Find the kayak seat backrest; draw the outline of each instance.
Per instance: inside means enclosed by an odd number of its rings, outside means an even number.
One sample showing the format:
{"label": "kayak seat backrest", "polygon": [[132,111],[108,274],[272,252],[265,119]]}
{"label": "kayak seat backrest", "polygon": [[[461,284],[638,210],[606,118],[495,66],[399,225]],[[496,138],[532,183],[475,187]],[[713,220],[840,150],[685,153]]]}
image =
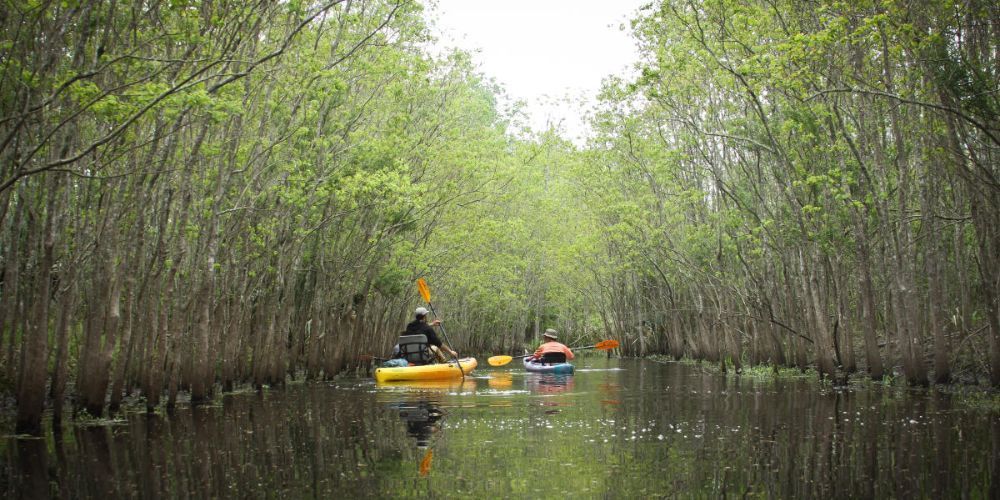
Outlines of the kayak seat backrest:
{"label": "kayak seat backrest", "polygon": [[400,356],[411,363],[421,365],[430,363],[433,359],[433,355],[430,350],[426,335],[422,334],[417,334],[413,335],[400,335],[399,342]]}
{"label": "kayak seat backrest", "polygon": [[564,363],[567,361],[566,354],[561,352],[551,352],[547,353],[544,353],[540,359],[541,362],[545,364],[553,364]]}

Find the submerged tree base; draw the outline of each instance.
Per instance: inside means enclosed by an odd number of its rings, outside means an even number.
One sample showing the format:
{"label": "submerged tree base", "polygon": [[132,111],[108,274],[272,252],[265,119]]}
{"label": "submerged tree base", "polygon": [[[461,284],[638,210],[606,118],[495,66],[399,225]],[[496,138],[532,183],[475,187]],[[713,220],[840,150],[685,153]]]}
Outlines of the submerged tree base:
{"label": "submerged tree base", "polygon": [[878,387],[889,389],[902,393],[913,390],[926,390],[951,396],[969,407],[994,411],[1000,411],[1000,392],[987,383],[971,381],[962,382],[954,380],[946,384],[934,384],[924,388],[907,383],[905,377],[888,375],[877,381],[868,376],[866,372],[858,372],[850,375],[844,384],[833,384],[829,378],[821,377],[819,372],[813,367],[802,369],[765,364],[755,365],[744,365],[739,373],[732,370],[724,370],[722,363],[705,361],[686,357],[676,361],[672,357],[661,355],[652,355],[644,358],[657,363],[677,363],[696,367],[705,373],[722,374],[730,377],[772,382],[778,380],[811,379],[816,381],[818,390],[831,387],[856,389]]}

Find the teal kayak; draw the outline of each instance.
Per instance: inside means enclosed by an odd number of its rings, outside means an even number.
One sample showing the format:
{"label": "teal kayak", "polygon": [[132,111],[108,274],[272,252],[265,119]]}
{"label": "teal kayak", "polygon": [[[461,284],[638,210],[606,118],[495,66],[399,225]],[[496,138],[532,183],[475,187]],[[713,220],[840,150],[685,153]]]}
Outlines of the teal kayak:
{"label": "teal kayak", "polygon": [[536,362],[528,358],[524,358],[523,362],[526,370],[530,372],[565,374],[572,374],[575,369],[574,365],[567,362],[550,364]]}

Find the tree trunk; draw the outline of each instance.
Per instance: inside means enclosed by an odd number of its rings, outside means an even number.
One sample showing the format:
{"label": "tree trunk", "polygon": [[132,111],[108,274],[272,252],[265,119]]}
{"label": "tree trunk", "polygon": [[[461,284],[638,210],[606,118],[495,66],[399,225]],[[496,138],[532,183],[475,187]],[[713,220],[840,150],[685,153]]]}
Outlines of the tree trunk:
{"label": "tree trunk", "polygon": [[141,383],[141,390],[144,395],[147,413],[152,413],[159,404],[163,368],[162,357],[162,339],[165,333],[162,325],[166,318],[166,305],[158,303],[149,303],[148,317],[150,321],[144,326],[148,332],[144,340],[145,350],[144,356],[139,358],[143,363]]}
{"label": "tree trunk", "polygon": [[125,382],[134,349],[133,334],[134,323],[133,319],[135,314],[134,305],[133,289],[130,285],[125,292],[125,311],[120,334],[120,342],[117,356],[114,356],[110,382],[111,388],[108,408],[110,413],[114,414],[119,410],[125,391]]}
{"label": "tree trunk", "polygon": [[[919,323],[917,316],[916,286],[914,274],[915,257],[914,244],[910,227],[908,202],[910,197],[911,169],[908,151],[909,146],[904,136],[902,120],[898,106],[891,104],[889,108],[894,150],[893,163],[896,169],[897,190],[895,194],[898,224],[892,238],[893,277],[896,301],[896,322],[900,353],[903,360],[904,372],[909,383],[919,385],[928,385],[926,366],[920,353],[921,349]],[[882,38],[883,60],[883,83],[890,94],[896,93],[886,37],[883,32]]]}
{"label": "tree trunk", "polygon": [[[192,371],[188,377],[191,385],[191,404],[198,404],[207,401],[210,397],[210,389],[215,377],[211,377],[211,360],[209,356],[209,342],[210,332],[212,284],[214,269],[207,271],[204,283],[196,296],[197,321],[193,326],[192,350],[191,354],[192,360]],[[208,266],[214,268],[214,259],[210,256]]]}
{"label": "tree trunk", "polygon": [[105,403],[110,383],[111,368],[114,362],[114,356],[118,343],[122,323],[121,304],[122,286],[121,269],[124,264],[117,266],[112,266],[111,283],[110,293],[108,299],[107,319],[105,325],[104,344],[101,348],[96,359],[96,363],[90,372],[92,392],[88,393],[88,397],[85,403],[89,413],[95,416],[100,416],[103,412],[103,407]]}
{"label": "tree trunk", "polygon": [[4,359],[3,366],[6,368],[4,378],[13,383],[18,379],[17,350],[17,341],[19,333],[18,318],[22,317],[22,303],[19,299],[20,293],[20,273],[22,240],[20,236],[22,232],[21,225],[26,202],[22,196],[18,196],[9,233],[9,239],[4,271],[2,313],[0,317],[0,331],[7,336],[3,355]]}
{"label": "tree trunk", "polygon": [[866,222],[863,214],[859,213],[860,210],[854,210],[853,214],[856,237],[856,248],[858,259],[857,271],[860,288],[859,300],[861,308],[861,314],[860,323],[862,328],[865,347],[866,362],[869,375],[873,380],[881,380],[884,376],[884,370],[876,330],[875,304],[874,289],[871,277],[871,257]]}
{"label": "tree trunk", "polygon": [[273,343],[272,339],[273,335],[275,315],[272,304],[273,298],[269,298],[256,312],[256,319],[253,325],[253,336],[255,340],[253,350],[253,379],[254,387],[260,392],[269,382],[267,376],[269,371],[267,366],[270,360],[268,351]]}
{"label": "tree trunk", "polygon": [[50,393],[53,409],[53,429],[61,429],[65,400],[65,391],[67,383],[69,352],[69,331],[73,324],[73,316],[77,293],[74,288],[77,272],[73,270],[67,270],[65,282],[63,285],[66,291],[59,294],[60,310],[55,332],[56,346],[55,357],[52,362],[53,372]]}
{"label": "tree trunk", "polygon": [[800,253],[800,270],[802,277],[805,298],[810,301],[809,314],[813,324],[813,345],[816,357],[817,367],[821,377],[828,376],[835,379],[836,374],[833,356],[835,351],[827,322],[826,309],[820,296],[818,272],[819,250],[814,248],[811,252],[811,262],[807,265],[805,261],[805,256]]}
{"label": "tree trunk", "polygon": [[176,314],[176,310],[185,310],[182,306],[176,303],[180,299],[170,299],[174,304],[169,322],[165,326],[166,332],[166,360],[164,369],[166,377],[167,400],[165,407],[168,412],[172,412],[176,407],[181,381],[181,367],[185,360],[183,354],[186,336],[183,327],[184,323]]}
{"label": "tree trunk", "polygon": [[76,409],[83,409],[95,417],[102,416],[106,394],[100,368],[102,353],[102,336],[107,331],[108,301],[111,292],[109,264],[104,246],[100,246],[94,252],[95,266],[97,271],[93,273],[91,289],[93,293],[89,294],[87,302],[87,318],[85,322],[83,343],[80,350],[78,374],[76,379],[79,398],[76,405]]}
{"label": "tree trunk", "polygon": [[33,299],[34,307],[32,323],[24,341],[25,351],[21,380],[17,398],[18,404],[16,432],[36,435],[40,435],[42,430],[41,421],[45,401],[47,374],[47,357],[49,330],[50,287],[54,257],[54,223],[59,184],[56,177],[50,176],[48,184],[46,208],[42,246],[42,258],[39,263],[36,281],[36,291]]}
{"label": "tree trunk", "polygon": [[843,285],[842,278],[848,273],[840,274],[844,268],[839,257],[829,261],[829,272],[833,286],[833,293],[837,302],[837,327],[834,333],[835,339],[835,345],[839,345],[839,351],[843,368],[849,375],[857,371],[854,348],[853,324],[851,323],[848,303],[849,299],[847,290]]}
{"label": "tree trunk", "polygon": [[934,382],[940,384],[948,383],[951,379],[950,348],[942,317],[941,305],[944,301],[939,263],[945,260],[941,250],[942,235],[940,231],[937,216],[937,195],[938,187],[933,172],[926,171],[922,195],[922,213],[923,239],[925,243],[924,271],[927,279],[927,293],[924,299],[927,315],[927,325],[934,339]]}
{"label": "tree trunk", "polygon": [[119,410],[125,389],[125,381],[134,351],[134,327],[137,314],[136,301],[140,300],[138,287],[140,272],[149,273],[150,269],[139,269],[144,259],[146,223],[145,222],[147,198],[142,188],[144,176],[138,176],[130,190],[138,194],[134,208],[137,212],[129,241],[135,245],[128,258],[128,265],[123,261],[121,267],[124,278],[124,318],[121,326],[119,350],[111,370],[111,388],[108,409],[113,414]]}
{"label": "tree trunk", "polygon": [[1000,255],[1000,227],[995,217],[1000,211],[1000,195],[996,190],[982,194],[972,205],[972,214],[979,246],[979,264],[987,318],[989,328],[990,350],[991,384],[995,387],[1000,387]]}

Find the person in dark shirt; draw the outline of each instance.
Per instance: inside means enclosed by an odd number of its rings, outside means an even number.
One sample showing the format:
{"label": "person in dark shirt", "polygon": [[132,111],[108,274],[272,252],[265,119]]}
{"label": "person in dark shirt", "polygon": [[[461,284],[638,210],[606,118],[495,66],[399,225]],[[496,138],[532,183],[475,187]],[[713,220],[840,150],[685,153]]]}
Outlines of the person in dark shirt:
{"label": "person in dark shirt", "polygon": [[409,323],[406,327],[405,334],[410,335],[421,334],[426,335],[430,348],[438,362],[447,362],[449,359],[445,352],[450,353],[451,356],[457,358],[457,352],[444,345],[433,327],[441,325],[440,319],[436,319],[428,325],[427,320],[427,315],[429,311],[423,307],[418,307],[415,311],[415,320]]}

